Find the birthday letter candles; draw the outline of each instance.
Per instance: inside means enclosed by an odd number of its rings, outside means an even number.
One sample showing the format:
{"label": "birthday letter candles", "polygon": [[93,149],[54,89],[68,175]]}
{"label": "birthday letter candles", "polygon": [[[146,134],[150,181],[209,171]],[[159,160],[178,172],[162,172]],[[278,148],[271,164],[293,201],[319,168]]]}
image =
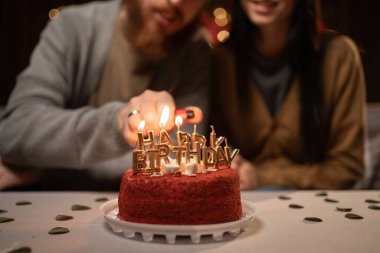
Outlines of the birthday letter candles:
{"label": "birthday letter candles", "polygon": [[[208,146],[206,137],[196,132],[196,126],[194,126],[194,132],[190,134],[180,130],[183,120],[181,116],[176,117],[175,122],[177,129],[177,140],[173,141],[170,137],[165,128],[169,117],[169,108],[166,106],[163,110],[161,117],[160,124],[161,130],[157,140],[152,131],[147,131],[147,136],[144,138],[144,129],[145,121],[141,121],[138,128],[138,144],[136,148],[133,152],[133,174],[144,173],[154,173],[169,174],[181,171],[186,175],[190,175],[194,176],[197,173],[204,173],[213,169],[218,169],[222,166],[226,166],[230,167],[232,161],[240,151],[237,149],[231,149],[228,145],[227,140],[223,137],[216,138],[215,128],[211,125],[210,142]],[[223,142],[226,144],[222,147]]]}

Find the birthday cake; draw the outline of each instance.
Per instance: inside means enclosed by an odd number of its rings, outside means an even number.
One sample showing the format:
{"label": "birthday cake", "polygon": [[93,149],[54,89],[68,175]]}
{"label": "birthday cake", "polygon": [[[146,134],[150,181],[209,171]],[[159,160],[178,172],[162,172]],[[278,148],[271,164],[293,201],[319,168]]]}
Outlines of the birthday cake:
{"label": "birthday cake", "polygon": [[214,172],[206,173],[200,173],[195,176],[186,176],[164,175],[160,177],[152,177],[147,174],[139,174],[133,175],[132,171],[128,170],[124,175],[122,181],[118,200],[119,206],[119,218],[126,221],[142,223],[157,224],[165,224],[188,225],[211,224],[229,222],[239,220],[242,214],[239,185],[239,177],[235,170],[228,168],[222,168]]}
{"label": "birthday cake", "polygon": [[178,128],[176,146],[163,126],[157,141],[152,131],[148,131],[144,136],[143,129],[145,124],[140,124],[138,135],[138,144],[133,152],[133,167],[123,175],[118,198],[119,211],[118,216],[121,220],[133,222],[152,224],[193,225],[222,223],[235,221],[241,218],[242,212],[238,173],[230,167],[232,161],[240,151],[236,149],[232,150],[224,137],[216,138],[213,126],[210,135],[210,146],[207,146],[205,136],[198,134],[195,126],[192,134],[180,131],[180,123],[175,122]]}

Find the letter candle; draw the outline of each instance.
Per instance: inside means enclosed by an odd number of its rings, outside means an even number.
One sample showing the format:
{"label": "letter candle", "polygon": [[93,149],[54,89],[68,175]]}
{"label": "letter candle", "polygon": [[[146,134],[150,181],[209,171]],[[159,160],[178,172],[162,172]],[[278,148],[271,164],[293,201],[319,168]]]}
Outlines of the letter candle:
{"label": "letter candle", "polygon": [[170,111],[168,106],[165,106],[162,112],[160,120],[160,124],[161,130],[159,136],[159,140],[160,144],[165,144],[172,148],[173,144],[173,143],[165,129],[169,116]]}
{"label": "letter candle", "polygon": [[181,126],[183,122],[183,118],[181,116],[177,116],[175,119],[175,123],[177,127],[177,139],[178,147],[183,147],[185,142],[189,142],[191,141],[191,137],[190,134],[183,132],[180,131],[180,126]]}
{"label": "letter candle", "polygon": [[232,161],[236,156],[239,152],[239,150],[238,149],[234,149],[231,155],[231,151],[229,145],[228,147],[228,142],[226,137],[225,142],[225,148],[224,148],[228,163],[229,166],[231,166],[231,163]]}
{"label": "letter candle", "polygon": [[192,148],[195,149],[197,141],[198,142],[201,144],[201,147],[206,145],[206,140],[205,136],[201,135],[196,132],[196,125],[194,125],[194,131],[191,137],[192,144]]}
{"label": "letter candle", "polygon": [[211,147],[202,147],[202,155],[204,164],[204,168],[206,169],[210,167],[215,167],[217,161],[216,158],[217,157],[215,149]]}
{"label": "letter candle", "polygon": [[145,160],[146,158],[145,151],[143,150],[134,150],[133,153],[133,165],[132,170],[133,174],[136,174],[144,172],[145,167],[146,169],[146,164]]}
{"label": "letter candle", "polygon": [[177,115],[175,119],[175,124],[177,127],[177,142],[178,146],[174,147],[173,148],[172,152],[176,153],[176,159],[178,166],[180,166],[182,162],[182,158],[184,153],[186,150],[184,143],[189,142],[190,140],[190,136],[187,135],[189,134],[180,131],[180,126],[182,125],[183,121],[183,119],[181,115]]}
{"label": "letter candle", "polygon": [[177,127],[177,140],[178,146],[181,146],[181,138],[182,140],[181,135],[180,126],[181,126],[183,122],[183,118],[181,116],[177,116],[175,119],[175,124]]}
{"label": "letter candle", "polygon": [[225,137],[221,136],[217,138],[216,142],[216,146],[213,148],[215,148],[221,145],[225,139]]}
{"label": "letter candle", "polygon": [[[165,106],[163,110],[159,124],[161,128],[157,142],[152,131],[148,131],[148,138],[144,138],[143,134],[145,125],[145,120],[141,121],[138,127],[138,144],[133,153],[133,174],[144,173],[153,173],[153,175],[173,174],[180,169],[187,175],[195,176],[195,173],[200,170],[210,172],[215,171],[222,166],[230,166],[232,161],[240,151],[237,149],[232,150],[228,145],[227,138],[221,137],[217,138],[214,127],[211,125],[210,144],[208,148],[205,136],[197,133],[195,124],[194,126],[194,132],[191,134],[179,130],[184,120],[181,116],[177,116],[174,123],[177,127],[177,137],[178,145],[174,146],[173,142],[165,129],[169,116],[169,107]],[[173,152],[176,156],[175,161],[170,157]],[[225,142],[225,147],[220,146]],[[150,144],[150,148],[144,148]]]}
{"label": "letter candle", "polygon": [[176,153],[176,160],[179,166],[180,164],[181,166],[183,155],[184,155],[186,151],[186,147],[184,146],[174,146],[172,150],[172,152]]}
{"label": "letter candle", "polygon": [[228,145],[228,141],[226,137],[225,140],[225,145],[224,149],[225,153],[228,166],[231,166],[231,162],[229,158],[230,158],[230,150]]}
{"label": "letter candle", "polygon": [[210,147],[215,148],[216,144],[216,134],[214,128],[214,127],[212,124],[211,127],[212,130],[210,134]]}
{"label": "letter candle", "polygon": [[138,139],[139,149],[141,150],[145,150],[145,145],[150,145],[152,149],[153,147],[154,149],[154,136],[153,131],[148,131],[148,138],[145,139],[143,136],[143,132],[145,125],[145,120],[143,120],[139,123],[138,128]]}
{"label": "letter candle", "polygon": [[158,145],[157,146],[158,151],[159,149],[159,154],[160,160],[164,160],[165,163],[168,164],[170,163],[169,157],[170,153],[170,149],[168,145],[164,144],[160,144]]}
{"label": "letter candle", "polygon": [[145,120],[143,120],[139,123],[138,128],[138,141],[140,150],[144,150],[144,142],[143,131],[145,124]]}
{"label": "letter candle", "polygon": [[160,172],[160,151],[156,150],[148,150],[147,149],[146,154],[149,158],[149,168],[147,168],[146,167],[145,172],[151,173],[156,172]]}
{"label": "letter candle", "polygon": [[226,155],[222,147],[220,146],[219,145],[216,149],[217,160],[216,163],[218,168],[219,166],[220,165],[229,165],[229,163],[227,159]]}
{"label": "letter candle", "polygon": [[202,152],[201,148],[201,144],[198,142],[195,143],[195,146],[192,150],[190,147],[190,143],[186,142],[188,143],[185,143],[186,149],[186,163],[190,163],[190,158],[193,157],[193,159],[196,158],[196,163],[199,164],[201,159],[201,152]]}
{"label": "letter candle", "polygon": [[183,132],[179,132],[178,134],[177,132],[178,146],[184,146],[186,142],[191,142],[191,137],[189,133]]}

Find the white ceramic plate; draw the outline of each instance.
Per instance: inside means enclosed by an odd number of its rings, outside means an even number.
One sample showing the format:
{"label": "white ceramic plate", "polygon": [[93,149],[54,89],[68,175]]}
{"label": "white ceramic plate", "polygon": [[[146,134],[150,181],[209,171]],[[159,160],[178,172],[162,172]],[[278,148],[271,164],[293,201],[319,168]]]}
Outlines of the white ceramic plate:
{"label": "white ceramic plate", "polygon": [[106,221],[110,226],[113,232],[118,233],[122,233],[127,238],[133,238],[137,232],[141,233],[144,241],[148,242],[153,240],[153,235],[165,235],[167,242],[171,244],[174,243],[177,235],[184,236],[190,236],[192,243],[199,243],[202,235],[212,235],[213,239],[217,241],[221,241],[225,232],[235,236],[237,235],[248,226],[250,222],[254,219],[258,212],[258,210],[256,206],[250,202],[242,200],[243,213],[241,219],[232,222],[203,225],[161,225],[129,222],[121,220],[117,217],[118,211],[118,199],[113,199],[101,205],[100,210]]}

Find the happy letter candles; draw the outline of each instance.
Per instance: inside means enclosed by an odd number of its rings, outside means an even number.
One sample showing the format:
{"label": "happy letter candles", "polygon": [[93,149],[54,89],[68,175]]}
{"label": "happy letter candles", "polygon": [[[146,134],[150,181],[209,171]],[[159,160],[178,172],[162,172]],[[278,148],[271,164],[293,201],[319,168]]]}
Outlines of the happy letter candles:
{"label": "happy letter candles", "polygon": [[[148,131],[148,137],[144,139],[143,130],[144,132],[145,120],[141,121],[138,128],[138,149],[133,150],[133,174],[144,173],[155,173],[160,172],[163,174],[169,174],[180,170],[186,174],[194,174],[198,172],[205,172],[209,168],[215,169],[224,166],[229,166],[239,152],[237,148],[231,152],[226,139],[222,137],[217,138],[214,127],[211,126],[212,131],[210,134],[210,146],[206,146],[206,137],[196,132],[196,126],[194,126],[194,132],[191,134],[180,131],[183,120],[181,116],[177,116],[174,123],[177,127],[177,146],[171,139],[165,128],[169,117],[169,107],[165,106],[162,113],[159,125],[161,129],[157,141],[152,131]],[[220,146],[225,142],[225,147]],[[145,146],[149,146],[148,150]],[[173,156],[177,159],[172,159]]]}

